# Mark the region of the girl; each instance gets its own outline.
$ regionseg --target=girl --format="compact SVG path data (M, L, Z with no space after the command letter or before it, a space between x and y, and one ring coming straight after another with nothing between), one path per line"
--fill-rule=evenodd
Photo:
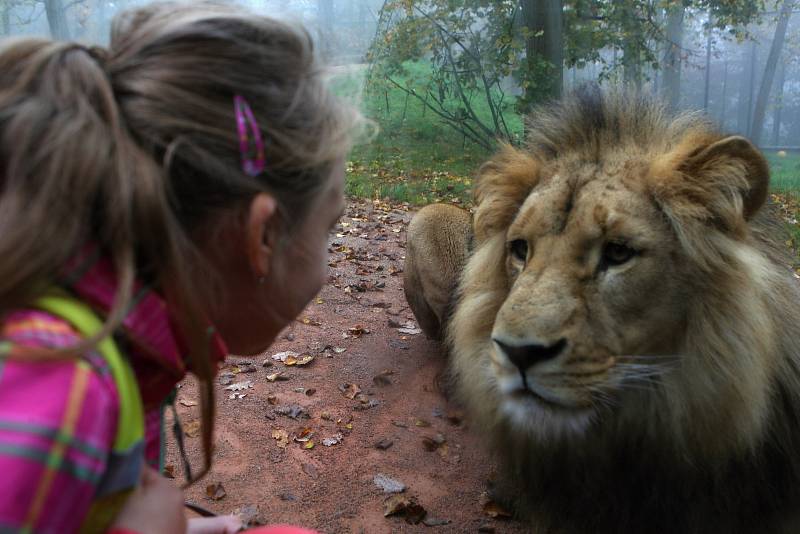
M292 321L322 286L325 274L327 234L343 210L343 162L360 116L329 93L307 33L289 25L213 3L165 3L134 10L114 19L109 50L31 38L0 43L0 452L0 529L4 532L104 532L111 526L149 534L184 531L181 494L149 469L160 467L162 405L188 369L200 383L205 463L191 480L198 480L210 468L214 409L213 375L223 355L263 352L283 327Z

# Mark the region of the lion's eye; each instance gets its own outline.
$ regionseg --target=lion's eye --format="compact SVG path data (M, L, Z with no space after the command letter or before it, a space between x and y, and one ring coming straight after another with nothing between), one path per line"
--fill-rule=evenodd
M509 242L509 248L510 252L514 258L520 261L525 262L527 259L528 249L528 245L526 241L521 239L517 239Z
M602 264L606 266L617 266L626 263L637 254L636 250L624 244L611 242L606 244L603 251Z

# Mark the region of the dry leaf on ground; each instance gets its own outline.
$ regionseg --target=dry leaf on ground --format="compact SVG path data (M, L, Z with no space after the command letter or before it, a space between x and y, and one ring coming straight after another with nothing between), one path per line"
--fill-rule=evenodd
M183 423L184 432L187 436L193 438L198 436L200 431L201 425L201 420L195 420Z
M227 494L222 484L220 483L216 483L207 485L206 490L206 495L213 500L217 501L223 499Z
M289 436L287 431L283 429L273 429L271 434L273 439L275 439L278 447L284 449L288 446L289 442Z
M362 391L359 386L355 384L343 384L338 387L345 397L352 400Z

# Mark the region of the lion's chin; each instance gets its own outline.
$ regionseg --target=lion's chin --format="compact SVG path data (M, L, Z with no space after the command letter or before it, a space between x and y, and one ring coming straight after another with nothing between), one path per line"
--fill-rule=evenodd
M515 430L522 432L537 440L549 440L569 438L583 435L593 422L595 411L590 407L574 407L559 404L546 399L528 390L511 393L503 396L500 406L500 411Z

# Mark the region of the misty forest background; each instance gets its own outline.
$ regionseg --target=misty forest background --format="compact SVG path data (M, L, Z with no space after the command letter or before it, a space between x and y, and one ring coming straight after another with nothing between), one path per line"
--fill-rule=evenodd
M745 135L762 148L771 163L773 198L781 206L798 242L797 218L800 187L800 0L756 1L732 0L285 0L241 1L261 13L304 22L314 33L322 53L337 74L337 90L353 98L380 129L357 146L348 165L348 192L355 196L381 198L417 205L438 201L468 204L473 173L501 140L518 145L524 136L523 118L529 109L586 82L632 87L660 96L674 110L705 110L725 131ZM49 36L105 44L111 17L118 11L144 2L133 0L0 0L0 34Z

